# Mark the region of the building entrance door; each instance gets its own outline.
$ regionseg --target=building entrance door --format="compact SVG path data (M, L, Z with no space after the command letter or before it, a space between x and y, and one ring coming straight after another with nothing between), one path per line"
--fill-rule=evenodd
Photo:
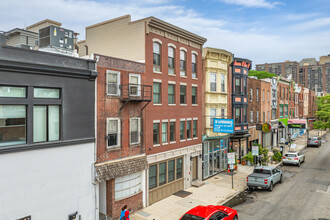
M192 160L192 180L196 180L198 177L197 173L198 171L197 166L198 168L197 164L198 162L197 157L193 157Z

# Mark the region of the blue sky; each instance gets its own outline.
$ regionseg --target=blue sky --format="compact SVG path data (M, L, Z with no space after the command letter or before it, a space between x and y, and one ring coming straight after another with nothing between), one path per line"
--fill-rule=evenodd
M21 28L47 18L61 22L63 27L80 33L80 40L85 39L85 27L103 21L127 14L131 14L133 20L151 16L157 17L208 39L205 46L225 49L235 54L235 56L247 58L253 61L253 65L261 63L281 62L287 60L294 60L299 61L303 58L310 57L318 58L323 55L330 54L330 0L217 0L203 0L197 1L181 0L50 0L46 1L34 0L18 0L6 1L2 0L0 8L0 30L7 31L17 27Z

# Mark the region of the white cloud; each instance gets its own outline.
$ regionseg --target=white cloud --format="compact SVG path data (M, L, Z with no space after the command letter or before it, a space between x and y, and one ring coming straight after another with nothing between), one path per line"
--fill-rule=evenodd
M285 19L291 21L296 21L308 19L312 17L318 16L320 14L318 13L302 13L300 14L288 14L284 16Z
M61 22L63 27L73 30L80 33L80 39L84 39L85 31L85 27L100 22L127 14L131 14L133 20L151 16L157 17L208 39L206 46L225 49L235 54L235 56L248 58L252 60L254 64L269 62L278 62L286 60L297 60L307 57L317 57L329 53L330 43L328 39L330 32L323 29L305 33L287 30L283 31L284 27L277 28L263 21L244 22L240 21L234 23L232 20L218 19L211 19L204 10L205 15L186 7L171 3L169 0L162 0L163 3L159 4L154 0L144 0L147 4L132 0L98 2L90 0L56 0L46 1L41 4L39 0L15 0L3 2L1 6L0 20L2 21L0 25L0 30L7 31L16 27L23 28L24 24L29 25L47 18ZM329 18L318 18L309 23L304 23L304 27L313 25L324 26L330 22ZM12 12L15 7L15 13Z
M282 2L277 2L279 1L272 2L265 0L219 0L221 1L228 4L232 4L239 5L247 7L267 8L274 8L276 5L283 4Z

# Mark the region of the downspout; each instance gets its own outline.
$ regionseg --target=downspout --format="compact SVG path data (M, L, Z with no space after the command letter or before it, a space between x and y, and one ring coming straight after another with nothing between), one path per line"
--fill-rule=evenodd
M97 159L97 78L96 76L95 83L95 114L94 118L95 122L94 121L95 131L95 140L94 147L95 145L94 152L94 164L96 163ZM99 220L99 182L95 181L94 185L95 195L95 219L98 220ZM92 56L93 61L94 60L96 60L95 65L95 69L97 72L97 65L99 61L100 56L96 56L94 59L94 53ZM87 51L88 51L88 48L86 44L85 46ZM95 165L94 167L94 173L95 171ZM95 172L94 174L94 179L95 177Z

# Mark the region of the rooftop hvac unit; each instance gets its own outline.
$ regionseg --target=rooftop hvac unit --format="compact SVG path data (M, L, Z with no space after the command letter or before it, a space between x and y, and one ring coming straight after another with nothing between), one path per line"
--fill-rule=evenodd
M44 48L46 47L55 48L73 51L73 41L74 43L73 31L59 27L51 25L51 26L46 27L39 30L39 48Z

